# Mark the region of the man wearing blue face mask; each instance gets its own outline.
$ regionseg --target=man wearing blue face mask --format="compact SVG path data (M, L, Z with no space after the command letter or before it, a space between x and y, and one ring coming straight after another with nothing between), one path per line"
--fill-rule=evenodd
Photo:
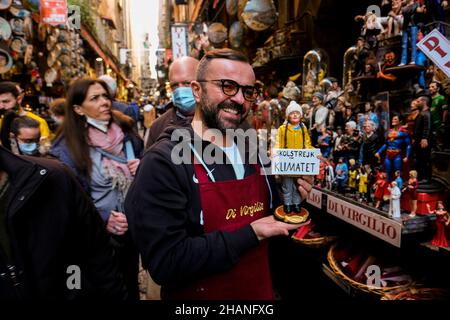
M40 131L39 126L39 122L26 116L15 118L12 123L10 136L12 152L18 154L33 156L41 156L39 151Z
M177 59L172 63L169 69L169 79L172 91L172 100L166 108L171 108L160 117L154 121L149 131L148 138L145 142L145 146L147 150L153 143L155 143L161 133L169 126L176 126L183 125L183 123L190 123L195 110L195 102L190 85L191 81L195 80L195 74L199 61L194 58L185 56Z

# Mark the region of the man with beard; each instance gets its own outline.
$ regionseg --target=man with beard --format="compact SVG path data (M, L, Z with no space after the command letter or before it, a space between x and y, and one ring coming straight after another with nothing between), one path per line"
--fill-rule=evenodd
M163 299L213 299L266 300L274 298L268 260L267 238L288 235L288 231L299 227L275 220L271 213L280 199L275 199L276 192L260 163L251 161L250 152L257 150L249 143L245 143L245 148L237 148L238 137L232 134L245 119L256 98L255 75L246 57L239 52L228 49L211 50L202 58L197 69L196 80L190 84L197 104L191 127L185 128L169 128L149 150L141 161L140 168L127 196L125 207L131 233L141 253L144 268L149 270L156 283L162 285L161 295ZM299 178L297 182L303 200L311 189L312 180ZM208 155L214 155L213 159L208 159Z
M9 81L0 82L0 114L1 142L4 147L11 150L11 146L8 140L11 130L11 122L18 116L27 116L39 122L41 140L47 140L50 134L50 131L47 122L42 118L33 113L22 108L21 104L24 97L24 92L17 84Z
M431 159L432 128L431 125L431 116L429 108L431 98L427 95L417 97L416 104L420 112L415 119L414 130L413 156L415 161L414 168L418 173L419 183L422 184L430 183L432 174Z

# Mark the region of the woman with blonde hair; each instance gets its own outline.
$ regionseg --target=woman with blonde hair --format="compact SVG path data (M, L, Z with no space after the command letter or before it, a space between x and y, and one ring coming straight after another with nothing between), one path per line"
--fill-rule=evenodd
M411 210L409 217L414 217L416 216L417 204L417 196L418 182L417 177L418 175L416 170L411 170L409 173L409 179L405 187L402 191L409 193L410 210Z

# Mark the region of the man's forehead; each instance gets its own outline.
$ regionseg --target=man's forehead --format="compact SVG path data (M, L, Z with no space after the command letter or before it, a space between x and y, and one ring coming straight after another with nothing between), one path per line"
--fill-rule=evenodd
M19 135L27 138L31 138L38 137L40 133L40 129L38 128L20 128L19 131Z
M207 70L208 78L223 79L230 79L235 81L242 85L255 85L256 79L253 69L249 64L245 62L219 58L210 61L209 65Z
M0 100L13 99L15 98L13 94L9 92L4 93L0 94Z

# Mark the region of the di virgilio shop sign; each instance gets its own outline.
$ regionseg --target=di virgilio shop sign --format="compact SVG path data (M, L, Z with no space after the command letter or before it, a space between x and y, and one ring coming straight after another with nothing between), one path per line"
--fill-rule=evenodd
M385 217L369 210L328 194L323 193L316 189L313 189L307 200L308 203L316 207L321 208L321 204L325 202L324 209L330 214L334 216L387 242L397 247L401 246L402 223ZM326 197L325 201L322 199Z

